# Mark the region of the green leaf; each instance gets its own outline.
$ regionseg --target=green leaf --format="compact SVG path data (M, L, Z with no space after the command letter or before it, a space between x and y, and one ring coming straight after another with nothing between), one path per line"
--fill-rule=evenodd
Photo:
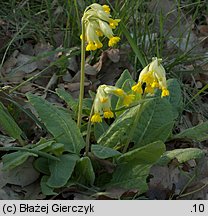
M50 173L48 159L41 157L37 158L34 162L34 168L41 173L48 175L50 175Z
M191 128L189 128L174 136L173 139L189 139L200 142L204 141L208 139L208 121L207 121L203 123Z
M47 185L48 178L50 177L46 176L44 176L41 178L40 187L41 185L41 190L43 194L48 196L53 195L57 195L57 193L53 191L55 189L50 187Z
M76 162L79 158L77 155L71 154L64 154L59 157L60 161L49 161L49 169L51 174L47 182L48 187L57 188L64 186L70 178L74 169Z
M148 177L151 166L156 163L157 159L158 160L165 150L165 146L163 142L159 141L152 143L124 154L118 158L118 164L111 181L108 186L109 187L116 187L128 189L136 189L138 190L140 194L145 192L148 188L146 181L147 177Z
M113 148L113 147L122 145L125 140L129 139L135 143L134 148L136 148L158 140L165 141L171 133L174 122L170 103L166 99L156 98L144 102L144 103L131 108L127 110L114 121L106 132L99 138L98 143L99 144Z
M126 79L121 88L122 89L127 93L129 94L132 93L131 87L133 86L135 82L131 79ZM121 97L122 98L118 98L116 106L116 111L117 109L118 110L122 107L124 107L123 102L123 98ZM116 114L117 117L123 113L125 111L119 111L119 112L117 111ZM140 100L141 99L141 95L140 94L138 98L138 93L137 96L135 95L137 98L136 100Z
M94 135L96 140L96 142L103 133L104 135L104 131L105 133L109 127L109 125L104 121L100 122L102 123L98 123L94 124Z
M54 142L52 139L51 141L47 141L35 144L33 147L34 150L38 150L39 151L47 148L51 146Z
M60 143L53 143L53 145L52 145L46 149L44 150L47 152L49 152L55 155L55 156L59 156L63 154L64 150L64 144Z
M95 174L92 166L91 161L88 157L82 157L77 163L75 168L75 172L76 180L77 181L82 184L87 185L93 185L95 178Z
M183 163L190 160L200 158L204 156L205 154L205 152L200 149L196 148L189 148L185 149L177 149L170 151L165 152L162 156L158 162L159 165L166 165L172 160L175 158L180 162L178 163Z
M134 82L131 75L127 69L125 69L118 80L117 81L115 85L116 87L121 88L122 88L122 87L126 80L130 80Z
M131 127L133 123L133 119L134 119L137 112L139 111L140 105L133 107L128 110L127 110L114 121L109 128L98 140L98 144L112 148L123 143L123 142L128 136L127 132Z
M165 146L163 142L161 141L157 141L141 147L133 150L121 155L118 159L117 158L118 163L132 163L130 162L135 161L139 164L151 164L155 163L165 150Z
M103 145L92 145L91 148L92 153L97 157L101 159L104 159L117 156L121 155L121 153L111 148L102 146Z
M165 142L172 131L173 125L174 123L173 116L170 103L166 100L158 98L157 99L146 102L142 107L142 111L138 115L138 121L136 121L136 117L133 124L133 129L135 126L135 128L132 141L135 143L134 148L136 148L158 140Z
M57 95L66 102L69 107L75 112L77 111L78 103L68 92L63 89L59 88L57 88L56 91Z
M16 139L23 145L23 142L21 136L23 133L22 131L13 118L9 113L2 103L0 101L0 114L1 118L0 125L8 135Z
M123 35L124 34L128 41L131 47L135 54L142 66L143 67L145 67L147 64L146 58L145 60L142 50L141 52L135 41L132 37L130 32L127 30L126 26L122 23L120 23L120 27L122 31Z
M135 81L133 80L131 75L127 69L125 70L124 70L120 77L117 81L115 85L116 87L121 88L127 85L127 84L131 83L135 83ZM113 109L117 108L116 107L116 105L118 101L118 97L114 96L112 96L111 103ZM128 80L128 83L127 81L126 85L123 84Z
M72 119L69 113L68 112L53 105L40 97L31 94L27 94L28 99L32 104L33 105L42 121L45 125L47 129L54 137L57 142L62 143L65 145L65 150L70 152L79 154L80 151L85 145L83 138L76 124Z
M170 103L172 107L174 119L175 117L175 120L182 111L183 102L182 101L182 94L180 84L177 79L169 79L167 82L167 86L170 93L171 94L167 97L166 98Z
M28 152L24 152L18 151L13 153L7 154L6 153L3 157L2 155L3 167L2 171L3 170L10 170L16 167L25 162L28 158L28 157L32 156L36 157L39 155L32 153Z

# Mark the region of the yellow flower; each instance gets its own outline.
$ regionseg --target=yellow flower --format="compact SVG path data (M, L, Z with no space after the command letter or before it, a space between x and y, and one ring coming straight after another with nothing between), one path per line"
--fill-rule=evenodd
M95 123L98 122L102 122L102 119L99 113L96 113L92 116L91 121L91 122Z
M113 118L114 116L112 111L111 110L107 110L105 111L104 112L104 118Z
M142 94L143 90L142 92L142 87L140 82L139 81L136 85L132 86L132 91L136 92L137 93Z
M129 106L133 101L135 97L135 95L131 94L127 95L125 95L123 99L123 102L124 106Z
M162 92L161 97L169 96L169 90L165 89L162 89Z
M110 7L108 5L104 5L102 6L104 10L107 14L110 14Z
M132 90L139 93L142 92L142 88L140 88L140 85L141 87L144 82L146 86L145 89L145 93L149 93L152 94L154 93L154 89L159 88L157 89L162 89L162 92L161 97L164 97L169 95L169 91L167 90L166 77L165 69L163 67L161 63L162 59L159 59L155 57L150 64L147 65L141 72L139 77L138 84L134 85L132 88Z
M114 19L116 20L110 18L109 24L112 29L115 29L118 25L118 23L122 20L118 19Z
M121 89L119 88L114 90L113 89L113 93L118 96L122 96L126 93Z
M113 112L111 110L111 95L114 95L120 97L123 99L123 103L125 106L129 106L132 102L134 99L134 95L130 94L131 95L127 95L125 91L123 90L114 86L102 85L100 85L97 90L93 106L94 110L94 114L91 119L92 122L100 122L102 118L102 117L107 118L113 118L114 116Z
M86 47L86 51L92 51L97 49L96 45L92 42L91 43L90 41Z
M148 84L145 88L145 93L148 93L153 94L154 92L154 88L153 88L149 85Z
M108 97L100 97L100 102L102 103L106 103L108 101Z
M112 19L110 13L110 8L107 4L102 6L96 3L94 3L87 7L82 18L82 22L84 23L86 31L85 34L85 38L87 42L86 51L93 51L102 47L103 45L100 40L100 37L104 36L108 38L109 40L108 46L113 46L119 42L120 38L116 36L114 36L112 29L115 29L120 21L120 19ZM79 37L82 39L82 36Z
M108 43L109 46L111 47L118 43L120 41L120 37L111 37Z

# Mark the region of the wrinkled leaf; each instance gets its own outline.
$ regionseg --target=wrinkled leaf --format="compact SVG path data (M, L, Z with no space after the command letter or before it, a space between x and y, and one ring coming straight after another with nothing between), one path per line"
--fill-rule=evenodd
M56 90L57 95L66 102L69 107L75 112L76 112L78 104L76 100L66 91L64 89L58 88Z
M141 193L145 192L148 188L146 181L146 179L149 173L151 166L158 160L165 150L165 146L163 142L159 141L152 143L137 149L133 150L122 155L118 158L118 164L111 181L108 187L121 187L127 189L136 189Z
M57 193L53 191L54 189L48 186L47 183L49 177L48 176L44 176L41 178L40 187L41 185L41 190L44 195L49 195L47 196L53 195L57 195Z
M200 142L203 141L207 140L208 138L208 121L207 121L203 123L191 128L189 128L174 136L173 139L178 139L176 138L183 139L189 139Z
M48 159L41 157L37 158L34 162L34 168L41 173L48 175L50 175L50 173Z
M23 163L31 156L37 157L38 155L33 153L20 151L16 151L18 152L9 153L11 154L4 154L6 155L2 156L3 166L3 170L10 170L18 166Z
M129 80L130 82L134 82L131 75L127 69L125 70L124 70L120 77L117 81L115 85L116 87L121 88L122 88L122 87L126 80ZM118 98L116 96L112 96L111 105L112 103L112 108L115 109L116 107L117 101L118 103Z
M179 114L182 110L182 104L183 106L182 99L182 94L180 84L177 79L170 79L166 81L168 82L167 83L168 89L170 93L169 97L167 97L167 99L170 103L172 107L173 113L174 118L177 118Z
M136 148L158 140L165 142L168 137L172 131L173 124L174 124L172 112L170 103L167 101L159 98L157 99L146 102L142 108L142 112L138 114L138 120L137 122L136 116L134 120L133 127L134 132L133 134L133 138L134 144L135 142L134 148ZM135 126L135 131L134 129Z
M9 113L1 102L0 103L0 114L1 118L0 125L5 131L8 135L18 140L22 144L21 134L23 134L22 130L20 128Z
M54 137L57 142L62 143L65 145L65 150L74 153L79 153L82 148L83 148L85 144L80 132L76 124L72 119L69 113L68 112L53 105L40 97L31 94L27 94L27 96L29 100L32 104L38 113L39 116L45 125L47 129Z
M126 139L129 139L135 143L134 148L136 148L158 140L165 141L171 133L174 122L171 108L170 103L166 100L161 99L157 98L155 99L151 99L146 101L142 104L138 105L127 110L114 121L106 132L99 138L98 143L105 146L112 147L123 145Z
M94 135L96 140L96 142L103 133L104 135L104 131L105 133L109 127L109 125L104 121L100 122L102 123L98 123L94 124Z
M64 154L59 157L60 161L49 161L49 169L51 174L47 182L47 184L49 187L56 188L64 186L70 178L76 164L76 161L80 158L76 155L72 154Z
M92 153L97 157L101 159L104 159L117 156L121 155L121 153L111 148L100 145L92 145L91 148Z
M88 157L82 157L77 163L76 168L75 166L76 180L80 183L81 183L85 185L93 185L95 178L95 174L92 166L91 161Z
M204 156L205 154L205 152L200 149L196 148L189 148L185 149L177 149L170 151L165 152L162 156L158 162L159 165L167 165L169 162L175 158L177 159L179 163L183 163L190 160L200 158Z

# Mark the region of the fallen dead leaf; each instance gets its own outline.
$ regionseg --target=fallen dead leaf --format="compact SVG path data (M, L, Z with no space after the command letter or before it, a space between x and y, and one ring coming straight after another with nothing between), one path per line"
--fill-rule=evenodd
M24 187L34 182L38 179L40 174L34 169L32 164L33 160L33 158L29 158L26 162L19 166L9 171L2 171L2 163L0 164L1 166L0 173L0 186L1 188L7 184L12 184Z

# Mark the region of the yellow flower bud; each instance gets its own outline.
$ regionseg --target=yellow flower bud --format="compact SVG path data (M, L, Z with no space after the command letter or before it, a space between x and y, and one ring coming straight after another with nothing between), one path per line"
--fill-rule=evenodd
M169 90L165 89L163 89L162 92L161 97L169 96Z
M125 95L123 99L123 102L124 106L129 106L133 101L135 97L135 95L131 94L127 95Z
M111 110L107 110L105 111L104 112L104 118L113 118L114 116L112 111Z
M102 6L104 11L108 14L110 14L110 7L108 5L104 5Z
M120 41L120 37L111 37L108 43L109 46L111 47L118 43Z
M91 122L95 123L98 122L102 122L102 119L99 113L96 113L92 116L91 121Z
M140 82L139 81L136 85L132 86L132 91L136 92L137 93L142 94L143 90L142 92L142 86Z
M122 20L118 19L114 19L116 20L110 18L109 24L112 29L115 29L118 25L118 23Z

